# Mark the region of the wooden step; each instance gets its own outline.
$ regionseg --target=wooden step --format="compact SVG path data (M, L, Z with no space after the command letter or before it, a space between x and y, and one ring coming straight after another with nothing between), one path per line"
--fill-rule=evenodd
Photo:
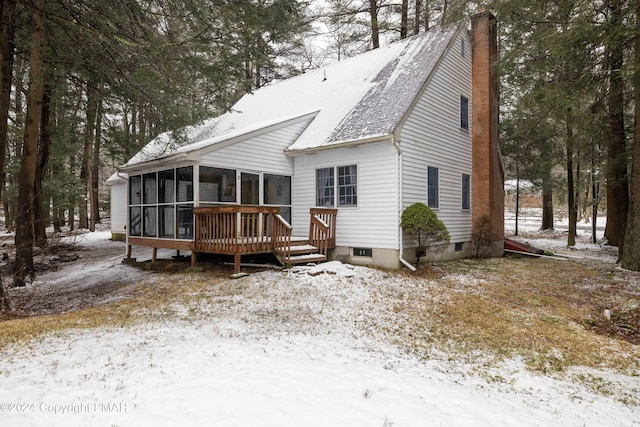
M290 255L300 255L316 253L318 252L318 248L312 245L305 244L307 245L299 245L291 246L290 251ZM285 253L285 248L276 248L275 251L276 253L283 254Z
M309 243L309 241L307 237L292 236L290 242L291 246L297 246L308 245Z
M318 262L322 262L327 260L326 256L319 253L312 253L310 254L291 256L290 261L291 264L301 264Z

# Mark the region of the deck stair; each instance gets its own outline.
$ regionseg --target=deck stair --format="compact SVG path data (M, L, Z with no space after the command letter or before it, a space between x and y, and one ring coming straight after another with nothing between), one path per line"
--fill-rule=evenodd
M284 265L292 264L292 265L316 262L322 262L327 260L327 255L321 253L318 247L309 244L307 239L301 240L296 239L294 242L292 238L291 246L289 250L289 256L287 260L283 256L286 252L286 248L283 247L275 248L274 253L280 262Z
M292 236L292 228L290 224L280 216L276 214L275 221L274 254L283 265L288 266L298 264L321 262L328 260L328 250L335 247L335 233L337 209L330 209L312 208L310 211L310 217L309 234L308 238L296 237Z
M166 241L174 248L192 250L192 266L195 266L197 253L208 253L234 255L234 272L240 272L241 255L274 253L280 262L286 266L297 264L326 261L328 257L328 251L336 246L335 237L337 209L327 208L310 208L309 236L303 238L293 236L293 227L279 213L280 208L276 206L228 205L225 206L194 207L194 242ZM136 243L160 248L161 239L138 239ZM186 244L185 248L177 244Z

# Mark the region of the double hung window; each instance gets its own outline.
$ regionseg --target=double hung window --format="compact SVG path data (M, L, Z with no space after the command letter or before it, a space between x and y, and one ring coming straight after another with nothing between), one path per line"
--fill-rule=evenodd
M324 207L333 207L337 206L342 207L353 206L357 206L357 165L342 166L316 169L316 205Z

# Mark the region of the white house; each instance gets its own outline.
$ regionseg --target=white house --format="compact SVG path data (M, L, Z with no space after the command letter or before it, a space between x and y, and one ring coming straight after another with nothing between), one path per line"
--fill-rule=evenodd
M226 114L176 132L161 134L119 169L123 181L112 177L112 209L112 218L125 218L129 255L133 245L235 254L238 269L241 254L274 251L294 262L294 255L305 247L327 244L323 250L309 250L352 263L397 267L412 257L399 226L402 210L416 201L429 205L448 228L452 241L444 257L460 257L470 255L474 219L486 214L491 219L492 239L497 253L501 253L503 236L502 189L503 174L497 144L497 105L495 72L492 65L496 55L495 18L485 11L472 18L472 38L464 24L435 29L347 60L264 87L244 96ZM297 235L307 238L300 250L283 249L282 244L295 245ZM317 259L313 254L299 257L298 261ZM325 231L313 239L314 230Z

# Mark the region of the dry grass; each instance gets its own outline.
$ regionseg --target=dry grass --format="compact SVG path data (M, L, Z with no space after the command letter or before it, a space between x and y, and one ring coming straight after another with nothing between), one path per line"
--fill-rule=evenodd
M207 292L208 296L214 293L225 294L232 292L242 293L242 287L237 286L237 282L233 282L234 286L230 286L230 281L224 279L218 274L199 275L195 273L183 273L179 274L163 274L139 283L133 290L133 297L98 307L94 307L55 315L17 318L1 321L0 336L0 350L10 344L24 343L44 335L58 333L70 329L79 329L105 327L127 327L140 322L152 320L159 321L173 313L172 307L182 304L191 304Z
M511 357L521 357L531 369L543 372L561 371L575 365L612 369L637 375L640 370L640 347L627 337L620 337L615 326L616 308L633 300L640 289L640 275L618 270L612 264L570 262L525 258L502 258L485 260L463 260L421 269L417 274L386 272L389 284L378 286L365 284L369 292L366 322L359 327L378 331L408 351L425 356L434 349L446 351L452 357L475 361L478 355L495 360ZM296 282L276 291L278 276L272 276L273 283L249 286L243 280L228 280L228 268L194 273L156 273L133 289L133 297L106 305L58 315L6 320L0 329L0 349L11 343L23 343L43 335L59 333L69 329L105 327L126 327L144 321L160 321L170 318L205 320L222 313L241 317L244 309L228 311L236 296L247 301L263 300L252 316L259 316L262 309L269 316L285 316L290 324L315 322L314 316L306 316L301 299L324 301L325 294L309 295L311 290ZM611 307L612 320L605 319L603 307ZM329 298L323 304L333 301Z
M598 263L563 262L551 260L503 258L477 261L467 260L445 264L444 269L449 273L441 279L434 293L418 298L403 299L404 305L395 304L395 310L406 323L402 328L412 338L399 337L399 342L410 343L411 351L426 354L434 346L445 351L473 355L480 353L497 357L521 357L533 369L544 372L559 371L574 365L614 369L637 374L640 364L640 348L632 343L636 337L625 340L603 334L608 331L601 325L614 324L603 317L601 307L614 304L616 299L634 300L634 292L623 289L626 272L611 270L615 266ZM394 295L385 295L386 299L393 300Z

